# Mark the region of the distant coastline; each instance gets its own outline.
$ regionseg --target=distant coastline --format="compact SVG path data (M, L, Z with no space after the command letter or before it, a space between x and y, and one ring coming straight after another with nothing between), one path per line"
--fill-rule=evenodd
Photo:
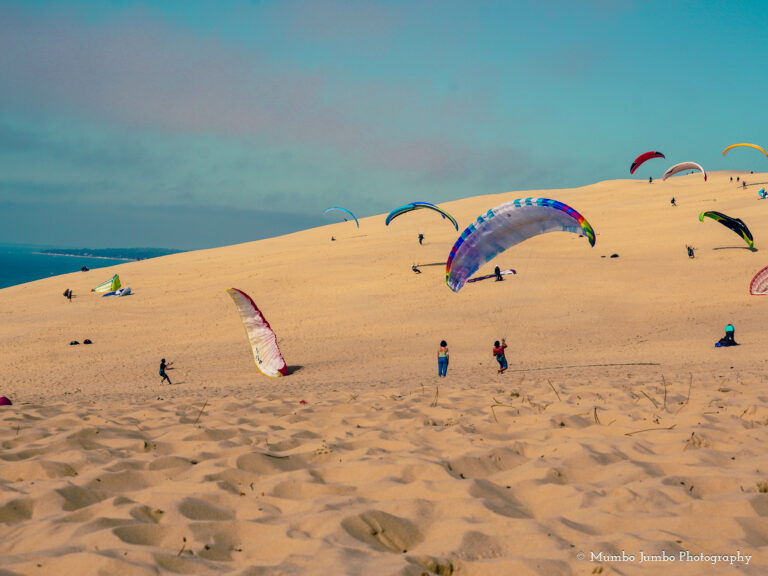
M49 249L40 249L32 253L50 256L60 256L110 260L133 261L142 260L182 252L181 250L168 249L162 248L107 248L103 249L85 248L51 248Z
M69 253L45 251L33 251L32 254L54 256L71 257L95 259L129 261L141 260L143 258L137 257L131 258L127 257L105 256L101 256L89 254Z

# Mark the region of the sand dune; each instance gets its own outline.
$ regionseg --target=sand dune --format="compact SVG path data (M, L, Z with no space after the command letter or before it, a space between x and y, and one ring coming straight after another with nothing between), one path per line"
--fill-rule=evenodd
M768 568L768 470L763 462L768 416L765 370L764 299L748 295L748 280L766 264L761 243L768 231L768 203L757 200L756 185L742 191L721 171L704 183L698 174L663 182L613 181L576 189L475 197L443 205L465 226L486 209L520 196L550 196L578 208L599 232L594 249L575 235L552 234L533 239L490 262L519 270L507 283L479 282L454 295L445 285L444 266L425 266L415 275L410 265L444 262L457 233L440 219L415 212L385 228L382 216L362 219L359 231L348 222L248 244L178 255L53 278L0 291L2 390L15 404L0 408L0 574L501 574L763 574ZM295 372L288 378L268 379L256 372L239 319L224 287L240 287L255 299L278 334L281 350ZM736 235L715 223L697 221L702 210L718 210L741 218L751 227L758 251L750 252ZM135 293L124 299L103 299L88 290L115 271ZM509 340L510 371L497 375L490 344L505 334ZM444 337L452 350L448 378L436 378L435 348ZM161 356L176 361L172 386L161 386L157 368ZM714 349L726 322L734 322L738 348ZM695 556L738 553L752 558L731 565ZM640 562L640 552L676 558ZM75 290L72 304L60 296L65 287ZM687 258L685 244L696 246L696 259ZM68 346L87 337L94 345ZM768 181L756 173L748 181Z

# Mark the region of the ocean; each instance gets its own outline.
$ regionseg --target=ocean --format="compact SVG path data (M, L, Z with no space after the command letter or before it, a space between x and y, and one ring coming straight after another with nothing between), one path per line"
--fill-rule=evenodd
M84 265L91 269L112 266L124 262L124 260L95 258L90 257L37 254L35 252L41 250L41 247L6 245L0 244L0 289L53 276L79 271ZM68 286L61 286L62 291Z

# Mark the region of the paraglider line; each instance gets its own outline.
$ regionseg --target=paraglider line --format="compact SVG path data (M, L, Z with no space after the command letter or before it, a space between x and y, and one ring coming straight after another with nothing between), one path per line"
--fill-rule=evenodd
M520 372L539 371L556 369L573 368L596 367L630 366L656 366L661 365L660 363L650 362L640 362L638 363L616 363L598 364L576 365L568 365L548 367L511 370L507 370L507 372Z

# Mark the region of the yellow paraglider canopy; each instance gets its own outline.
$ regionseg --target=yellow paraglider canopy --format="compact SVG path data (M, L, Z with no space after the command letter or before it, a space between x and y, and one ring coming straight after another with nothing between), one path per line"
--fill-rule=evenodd
M754 148L760 151L768 157L768 152L763 148L757 145L748 143L737 143L726 147L723 151L723 156L725 156L728 151L733 148L738 147L749 147Z

